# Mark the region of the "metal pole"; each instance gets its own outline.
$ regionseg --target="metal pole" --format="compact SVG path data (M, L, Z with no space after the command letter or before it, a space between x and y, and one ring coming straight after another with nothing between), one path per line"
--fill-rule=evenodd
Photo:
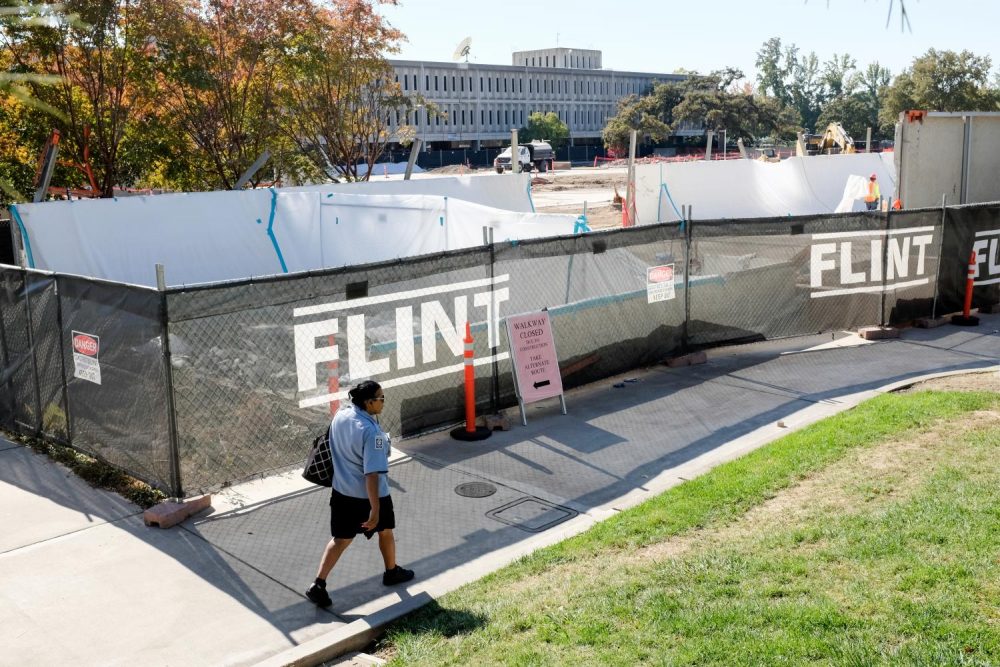
M34 430L36 435L41 433L41 423L42 412L40 395L38 370L34 340L33 325L33 319L31 309L30 300L29 277L30 275L26 269L24 272L24 295L26 315L26 326L32 372L34 385L35 413L37 426L33 425Z
M968 199L969 181L971 174L971 152L972 130L972 117L965 115L964 120L963 155L962 160L961 177L960 194L961 192L960 204L968 204Z
M868 126L866 134L866 146L865 153L871 153L871 146L872 128Z
M51 180L58 155L60 134L58 130L55 130L52 135L45 155L42 169L41 178L33 198L34 203L40 202L45 199Z
M410 180L411 176L422 142L420 138L415 138L413 141L404 177L404 180Z
M936 319L936 310L939 293L939 287L941 267L941 259L946 220L946 205L947 195L942 193L942 207L941 228L937 248L937 254L938 270L935 278L934 295L932 305L932 319Z
M487 328L493 330L494 334L489 342L491 350L492 362L491 395L491 405L490 409L494 414L499 411L500 401L499 372L499 363L497 357L499 342L499 325L494 327L492 321ZM489 255L491 284L490 288L491 308L491 317L499 324L499 310L496 298L495 275L495 250L493 228L491 226L488 232Z
M13 367L10 357L10 351L7 343L6 328L4 323L3 310L3 302L0 300L0 358L3 362L3 366L0 366L0 370ZM11 415L12 421L14 416L14 398L13 373L8 373L5 384L7 388L5 395L11 410Z
M67 370L64 340L63 336L65 332L62 314L62 302L59 289L59 281L57 276L53 276L56 302L56 310L60 358L62 372L61 379L63 402L65 410L66 436L66 440L67 444L72 444L72 425L70 404L68 394Z
M260 169L264 166L271 156L269 149L265 149L251 166L243 173L235 184L232 189L237 190L242 189Z
M519 174L521 171L519 156L518 131L515 129L511 131L511 164L512 174Z
M889 252L888 248L889 244L889 237L891 226L891 217L892 213L891 210L886 212L885 226L883 237L882 283L882 288L880 292L880 322L879 326L885 327L887 323L887 319L885 311L886 297L886 285L888 270Z
M705 160L710 162L712 154L712 140L714 135L714 131L708 130L707 129L706 133L707 140L706 141Z
M682 351L687 354L689 347L690 298L690 285L691 249L692 244L691 240L691 205L686 206L682 205L682 215L685 220L684 224L685 244L684 297L684 319L682 327Z
M170 471L170 494L176 498L181 498L183 493L179 456L179 449L172 375L172 368L168 326L169 320L164 265L156 264L157 287L160 298L160 310L161 340L163 352L163 356L168 424L168 439Z

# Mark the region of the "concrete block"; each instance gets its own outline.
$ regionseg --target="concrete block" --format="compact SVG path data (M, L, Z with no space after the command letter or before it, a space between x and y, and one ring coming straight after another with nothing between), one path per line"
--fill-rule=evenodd
M703 351L699 351L666 360L664 364L672 368L703 364L707 362L707 354Z
M858 330L858 335L865 340L874 340L900 338L900 333L899 329L891 327L883 327L873 326L871 327L863 327Z
M984 314L1000 314L1000 303L996 303L986 306L982 306L978 308L979 313Z
M490 430L497 430L508 431L511 427L511 419L505 414L497 414L493 415L485 415L481 417L482 425Z
M567 161L554 161L552 164L552 168L555 170L567 170L571 169L571 162Z
M169 528L183 521L187 518L211 506L211 494L205 494L178 502L172 501L164 501L146 510L143 514L144 523L149 527Z
M919 328L936 328L941 326L950 322L950 317L938 317L936 318L926 317L917 319L914 323L915 326Z

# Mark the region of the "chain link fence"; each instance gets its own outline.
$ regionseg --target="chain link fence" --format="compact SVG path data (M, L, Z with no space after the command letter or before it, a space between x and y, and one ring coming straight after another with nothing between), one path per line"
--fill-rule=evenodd
M1000 266L1000 205L910 211L746 220L690 221L518 242L486 243L482 247L369 265L163 291L0 266L0 426L68 443L174 495L191 494L301 463L307 443L324 427L356 381L377 378L389 398L380 419L388 432L403 437L454 424L463 418L462 356L467 322L474 339L477 412L481 414L516 405L504 317L548 310L565 387L571 388L699 348L879 324L896 324L960 306L972 248L982 256L977 305L997 302Z

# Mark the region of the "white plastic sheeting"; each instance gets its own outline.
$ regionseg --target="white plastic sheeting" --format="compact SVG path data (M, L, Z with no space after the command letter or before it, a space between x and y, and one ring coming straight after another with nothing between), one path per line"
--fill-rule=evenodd
M680 220L682 205L691 205L695 219L730 219L804 215L830 213L840 210L852 175L866 179L873 173L877 174L883 198L891 198L895 192L895 172L891 153L794 157L775 163L738 159L734 160L636 165L636 201L639 224L647 224ZM855 200L849 210L864 210L864 200Z
M283 188L279 192L292 192L299 191L327 193L340 192L353 194L436 195L472 202L495 208L521 212L534 212L530 189L531 174L508 174L503 178L497 178L492 172L473 175L469 174L445 177L423 178L406 181L380 178L377 170L371 180L363 182L351 182Z
M14 209L31 267L155 287L155 264L164 264L169 285L205 283L358 264L481 245L484 225L493 227L495 241L573 234L577 229L576 216L508 211L444 196L346 194L347 190L321 191L267 189L19 205Z

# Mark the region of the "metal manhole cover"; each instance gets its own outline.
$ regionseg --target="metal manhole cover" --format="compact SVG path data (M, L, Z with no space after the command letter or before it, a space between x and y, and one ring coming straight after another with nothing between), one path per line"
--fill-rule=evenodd
M488 512L487 516L501 522L532 533L541 532L578 515L576 511L569 508L555 505L534 497L524 497Z
M482 498L490 496L496 493L497 489L494 485L484 482L469 482L458 485L454 490L459 496L474 498Z

